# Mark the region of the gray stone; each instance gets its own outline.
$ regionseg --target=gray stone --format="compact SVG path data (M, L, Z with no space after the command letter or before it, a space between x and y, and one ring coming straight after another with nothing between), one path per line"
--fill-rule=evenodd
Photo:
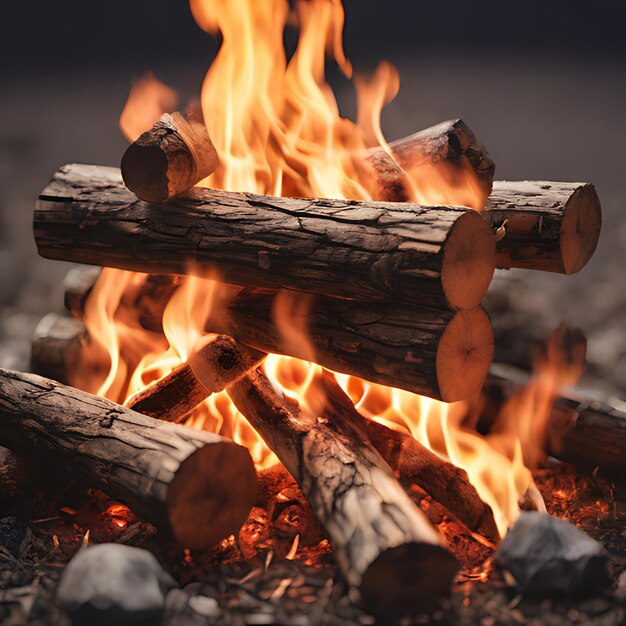
M154 556L146 550L117 544L102 544L80 549L64 570L57 592L57 604L68 612L74 625L92 626L117 624L122 625L154 623L163 613L166 591L176 586L175 581L162 568Z
M601 544L584 533L568 522L537 511L523 512L494 555L494 563L501 568L510 572L521 589L528 593L550 594L554 593L569 594L593 591L599 587L608 585L610 580L608 558Z

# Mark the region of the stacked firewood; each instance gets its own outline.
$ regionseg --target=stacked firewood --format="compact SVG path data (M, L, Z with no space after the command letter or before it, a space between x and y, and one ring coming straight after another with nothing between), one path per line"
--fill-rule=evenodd
M23 454L60 462L153 521L171 529L178 541L191 548L205 548L238 529L255 499L256 477L247 450L218 436L195 432L175 424L211 394L224 389L299 485L330 540L340 570L373 610L393 612L426 608L448 591L457 567L442 538L406 493L401 483L418 485L472 530L497 542L498 536L491 510L481 501L464 472L439 458L409 436L362 417L330 373L319 378L319 416L314 421L277 393L261 367L268 351L315 361L326 368L446 401L467 399L481 391L493 357L493 336L489 319L480 306L496 268L522 267L569 274L581 270L594 252L600 228L600 205L592 184L493 181L494 165L484 148L463 121L447 122L391 144L391 153L374 149L360 162L367 169L373 201L285 198L189 187L211 173L218 161L203 126L176 115L163 119L129 148L119 169L81 165L62 166L40 196L35 215L35 239L43 257L148 273L137 302L138 318L145 327L161 333L161 314L181 275L217 270L230 287L226 314L207 319L206 331L219 336L198 344L186 362L136 396L124 407L37 376L6 372L0 373L0 443ZM48 317L42 324L33 345L33 361L39 371L59 380L71 380L72 355L88 338L79 320L98 272L75 271L68 279L65 302L76 320ZM469 172L487 201L483 210L406 203L411 187L406 172L425 165ZM306 299L306 333L314 350L285 338L273 315L275 299L286 294L295 301Z

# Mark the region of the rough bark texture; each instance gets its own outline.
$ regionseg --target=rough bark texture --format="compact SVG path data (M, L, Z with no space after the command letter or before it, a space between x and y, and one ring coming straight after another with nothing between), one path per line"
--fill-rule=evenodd
M374 192L377 199L393 202L405 202L412 196L407 186L407 172L419 172L419 168L425 165L441 166L455 171L464 170L472 171L485 200L491 192L495 170L495 164L484 147L461 118L444 122L407 137L391 142L389 146L394 156L395 162L383 149L377 148L370 150L366 162L376 173L376 188Z
M172 114L166 114L149 130L144 133L126 150L121 163L121 170L125 185L141 199L150 202L165 202L177 195L186 191L215 171L219 163L219 159L203 122L192 119L188 120L181 114L177 112Z
M444 460L423 446L409 434L392 429L361 415L330 373L324 373L323 378L323 385L326 398L324 417L331 419L338 429L344 428L357 434L360 438L367 437L398 477L406 484L415 484L431 495L433 499L444 506L471 530L481 533L494 541L499 541L499 536L491 508L482 501L475 489L471 484L465 471Z
M165 206L140 202L124 188L117 169L79 165L63 166L42 193L35 214L35 236L41 256L140 271L179 274L218 270L226 282L254 287L287 288L350 299L402 300L419 304L471 308L479 304L493 276L495 243L490 229L474 211L447 207L422 207L418 205L266 197L196 188Z
M363 600L370 609L378 613L394 614L430 609L441 596L447 594L457 566L437 532L403 491L390 469L368 441L347 437L326 424L323 417L314 424L297 416L292 408L279 397L263 374L257 370L229 388L229 394L239 409L277 455L298 483L317 517L328 533L339 568L350 585L360 589Z
M169 374L132 396L125 402L125 406L144 414L169 421L178 421L213 393L223 390L260 364L266 355L246 346L239 346L229 337L223 335L210 338L194 350L187 363L182 364Z
M204 549L237 530L246 518L256 496L257 484L253 463L246 449L215 435L165 423L136 413L109 401L38 376L0 369L0 444L40 463L42 459L70 470L73 474L133 508L136 513L172 530L177 541L186 547Z
M320 296L308 298L293 292L278 295L243 290L229 302L225 311L216 310L207 322L206 329L212 332L225 332L241 342L267 352L279 353L316 362L328 369L357 376L370 381L449 401L461 400L475 395L481 388L493 356L493 334L488 317L481 308L456 312L447 310L423 309L400 304L381 304L346 301Z
M85 346L89 341L89 336L83 324L79 320L61 316L55 313L48 313L38 324L33 335L31 346L31 365L34 372L62 383L69 384L74 378L74 374L79 366L81 353Z
M593 185L586 183L565 183L538 181L496 181L493 191L482 214L493 227L501 230L501 237L497 242L496 265L500 268L523 268L570 274L577 272L585 266L595 251L601 228L601 209L598 196Z

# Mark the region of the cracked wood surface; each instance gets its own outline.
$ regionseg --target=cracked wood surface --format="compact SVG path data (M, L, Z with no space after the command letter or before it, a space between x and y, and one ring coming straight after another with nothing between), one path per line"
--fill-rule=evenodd
M229 534L237 531L247 516L256 496L257 484L253 462L245 448L216 435L158 421L125 408L110 401L36 375L0 369L0 443L38 464L58 464L91 486L128 505L138 514L172 531L174 536L182 546L199 549L208 548Z
M570 274L580 271L587 263L596 249L602 222L600 202L594 186L588 183L566 183L542 181L496 181L493 191L482 214L494 228L503 227L504 235L497 243L496 262L498 268L523 268Z
M295 408L280 397L262 372L257 370L229 388L228 392L238 408L276 454L299 485L318 519L327 532L340 570L350 586L359 589L364 602L372 611L389 615L412 611L427 610L435 605L440 597L449 593L451 582L458 566L444 545L442 538L400 486L389 467L368 440L347 436L334 428L323 415L314 422L301 417Z
M480 303L493 276L495 245L491 230L475 212L466 209L386 203L268 197L196 188L164 206L140 201L122 185L119 169L80 165L68 165L61 168L39 198L34 227L39 253L44 257L146 272L179 274L218 271L226 282L253 287L286 288L349 299L401 300L426 305L472 308Z

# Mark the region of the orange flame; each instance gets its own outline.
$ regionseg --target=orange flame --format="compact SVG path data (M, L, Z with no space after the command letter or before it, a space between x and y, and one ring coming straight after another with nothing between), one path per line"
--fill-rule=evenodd
M367 147L378 145L391 154L380 125L381 110L398 93L398 74L389 64L382 64L371 79L357 78L358 124L341 118L335 97L324 76L325 52L329 53L348 78L353 70L342 48L343 8L338 0L299 1L291 14L287 0L191 0L191 10L198 24L210 33L221 33L222 45L206 76L200 96L204 119L220 158L220 168L201 184L222 189L280 195L370 199L369 186L354 166ZM143 328L131 294L141 290L147 276L106 268L88 300L84 320L93 342L86 350L86 362L109 359L109 372L98 384L98 393L121 402L184 362L203 335L206 318L220 308L226 287L215 276L186 278L168 302L163 313L163 333ZM373 384L352 376L335 374L359 410L368 417L409 432L430 449L465 469L481 497L492 507L502 535L519 514L518 502L532 482L524 462L523 432L515 428L485 437L461 427L466 403L447 404L400 390ZM319 402L315 382L322 370L314 362L314 349L306 332L306 299L293 300L284 293L275 301L274 322L286 341L298 342L307 361L271 354L263 366L274 387L316 419ZM236 408L225 391L212 395L188 416L185 424L223 434L248 447L258 467L267 467L278 461ZM471 176L432 165L409 173L412 198L422 202L463 204L481 209L483 192ZM128 137L133 138L173 104L170 93L152 84L151 89L135 88L120 121ZM296 51L289 60L283 46L283 30L294 23L301 30ZM141 110L142 92L147 114L138 122L132 111Z

